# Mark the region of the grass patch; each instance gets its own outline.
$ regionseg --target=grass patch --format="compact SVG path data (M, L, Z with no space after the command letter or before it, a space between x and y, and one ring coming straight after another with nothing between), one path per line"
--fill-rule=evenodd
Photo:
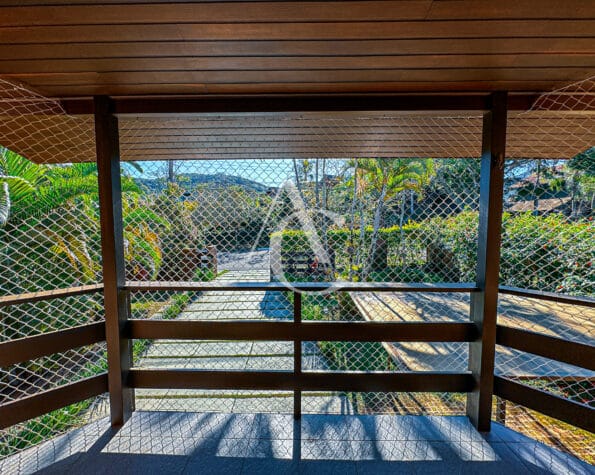
M8 430L8 435L4 437L0 441L0 457L6 457L24 449L44 441L59 434L80 426L85 422L84 414L92 404L94 399L91 398L48 413L35 419L27 421L22 428L16 431Z
M0 457L5 457L44 441L82 425L86 422L85 414L92 405L95 398L91 398L48 413L7 430L8 434L0 438ZM146 318L153 313L157 312L165 306L161 319L175 319L198 294L196 293L185 292L173 294L168 303L164 302L139 300L131 303L132 318ZM79 379L94 376L107 371L107 357L105 353L100 361L88 362L78 373ZM132 342L133 361L137 361L146 351L151 344L151 340L139 339ZM209 281L218 276L211 270L197 269L195 279L201 281ZM222 275L227 271L223 271L217 275Z

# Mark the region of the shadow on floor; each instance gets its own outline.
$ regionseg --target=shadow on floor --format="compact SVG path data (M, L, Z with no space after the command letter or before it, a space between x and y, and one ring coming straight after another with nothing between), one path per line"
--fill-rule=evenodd
M119 430L112 430L106 418L0 462L0 473L25 473L96 474L209 473L226 474L338 473L342 475L369 473L497 473L501 474L534 473L592 473L589 465L497 424L489 434L478 434L465 417L403 416L304 415L301 421L294 422L291 415L153 412L138 412Z

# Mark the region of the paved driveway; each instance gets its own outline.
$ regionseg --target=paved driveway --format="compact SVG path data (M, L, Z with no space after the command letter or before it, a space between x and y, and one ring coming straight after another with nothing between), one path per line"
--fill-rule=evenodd
M153 343L139 362L138 366L146 368L173 368L238 371L263 370L293 370L293 342L221 341L197 341L159 340ZM138 389L137 393L137 410L152 410L291 413L293 409L293 392L185 390L156 390ZM183 320L292 320L292 305L285 293L260 291L238 292L208 291L195 298L177 318ZM246 253L220 253L218 260L219 271L227 271L213 282L240 281L270 281L268 250ZM303 412L351 413L351 407L345 398L336 394L323 393L316 395L303 395ZM316 345L305 343L303 351L305 368L313 361L320 370L325 360Z

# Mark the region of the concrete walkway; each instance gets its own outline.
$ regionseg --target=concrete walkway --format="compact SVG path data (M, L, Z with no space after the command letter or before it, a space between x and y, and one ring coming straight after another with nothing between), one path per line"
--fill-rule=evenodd
M137 365L144 368L175 368L232 371L268 370L293 371L293 343L278 341L197 341L159 340L153 343ZM136 404L138 410L207 411L241 413L267 412L288 413L293 412L293 392L273 391L154 390L138 389L136 393ZM199 296L179 315L178 320L292 320L293 312L287 293L258 291L236 292L208 291ZM268 251L258 251L250 253L225 254L219 258L219 270L227 271L212 283L234 281L268 282L270 278L269 272ZM345 397L327 393L314 395L304 394L302 405L304 412L351 413L350 406ZM325 359L315 344L305 342L303 350L305 369L315 364L317 369L324 369Z

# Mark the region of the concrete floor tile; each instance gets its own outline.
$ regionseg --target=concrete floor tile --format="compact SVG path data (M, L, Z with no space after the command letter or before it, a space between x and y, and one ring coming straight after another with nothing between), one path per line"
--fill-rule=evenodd
M283 460L262 458L264 459L246 459L243 465L241 474L246 475L277 475L294 474L299 473L299 467L297 462L292 460Z
M544 473L590 475L594 473L593 467L567 454L535 441L528 442L503 426L495 426L494 436L489 438L474 431L464 418L442 418L388 416L304 415L301 421L294 421L291 415L275 414L248 414L153 412L137 411L120 430L111 430L107 420L89 425L0 461L0 472L14 474L39 472L49 474L99 474L204 473L264 473L268 475L288 473L424 473L539 474Z
M415 473L410 463L406 462L371 461L360 461L355 463L357 475L385 475L402 474L411 475Z
M298 469L299 475L357 475L356 462L332 461L303 461L299 463Z
M199 457L194 457L189 460L183 472L184 475L233 475L241 473L244 462L244 458L211 457L205 456L197 456Z

